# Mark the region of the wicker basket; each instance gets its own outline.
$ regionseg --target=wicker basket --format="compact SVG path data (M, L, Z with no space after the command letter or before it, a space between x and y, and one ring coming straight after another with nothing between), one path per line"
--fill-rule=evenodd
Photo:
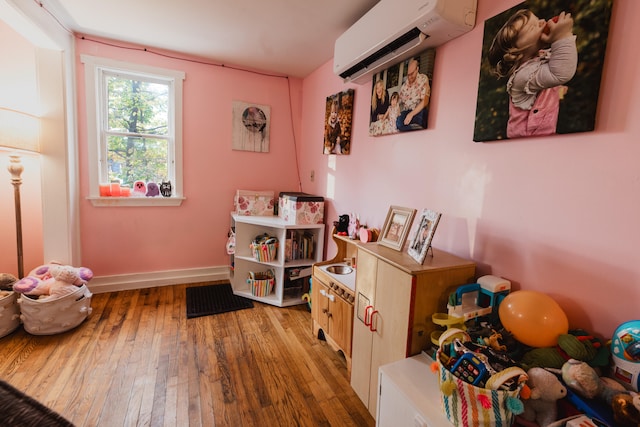
M249 277L246 282L250 285L252 295L259 297L265 297L269 295L272 291L275 283L275 275L272 269L267 271L254 273L255 272L249 272Z
M250 244L251 251L253 256L257 261L262 262L271 262L277 259L277 252L278 244L277 240L271 239L275 241L268 241L268 243L258 243L254 242Z

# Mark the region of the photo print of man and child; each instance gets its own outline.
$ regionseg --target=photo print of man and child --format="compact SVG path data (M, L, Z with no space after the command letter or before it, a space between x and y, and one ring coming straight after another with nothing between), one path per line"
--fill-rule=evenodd
M485 21L482 55L473 141L479 142L591 131L595 128L596 111L613 0L560 0L556 1L530 0L521 3Z
M435 49L428 49L421 54L400 63L374 75L372 87L369 134L373 136L378 136L416 130L427 129L428 115L435 55Z

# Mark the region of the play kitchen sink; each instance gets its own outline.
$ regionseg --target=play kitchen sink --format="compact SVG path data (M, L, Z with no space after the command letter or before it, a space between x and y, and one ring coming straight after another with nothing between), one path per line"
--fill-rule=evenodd
M325 272L329 277L330 281L337 282L341 284L345 287L353 291L355 290L355 280L356 270L350 266L346 264L331 264L327 265L319 266L319 269Z
M353 272L353 268L347 265L339 264L335 265L331 265L326 268L327 272L334 274L341 275L349 274Z

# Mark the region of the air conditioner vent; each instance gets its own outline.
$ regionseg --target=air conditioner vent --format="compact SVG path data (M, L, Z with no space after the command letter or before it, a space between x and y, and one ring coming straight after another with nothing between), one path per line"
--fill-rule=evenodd
M393 55L395 51L400 49L409 44L414 44L417 39L420 42L425 39L420 40L422 32L418 28L414 28L390 43L353 66L339 75L344 79L345 79L356 74L360 71L367 68L386 56Z
M477 0L403 0L399 2L395 0L381 0L341 35L335 41L333 68L334 73L346 82L361 84L371 80L371 76L400 62L417 55L429 48L434 48L473 29L477 10Z

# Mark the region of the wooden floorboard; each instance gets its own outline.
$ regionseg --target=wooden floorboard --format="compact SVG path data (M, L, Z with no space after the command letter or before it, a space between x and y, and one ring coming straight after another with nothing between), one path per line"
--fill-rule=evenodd
M22 327L0 340L0 378L61 414L77 426L233 426L373 426L375 422L350 386L345 360L325 343L313 336L310 314L304 305L281 308L254 302L254 308L192 319L186 319L186 287L195 285L171 286L94 295L91 303L92 313L80 326L71 331L51 336L36 336L26 333Z

